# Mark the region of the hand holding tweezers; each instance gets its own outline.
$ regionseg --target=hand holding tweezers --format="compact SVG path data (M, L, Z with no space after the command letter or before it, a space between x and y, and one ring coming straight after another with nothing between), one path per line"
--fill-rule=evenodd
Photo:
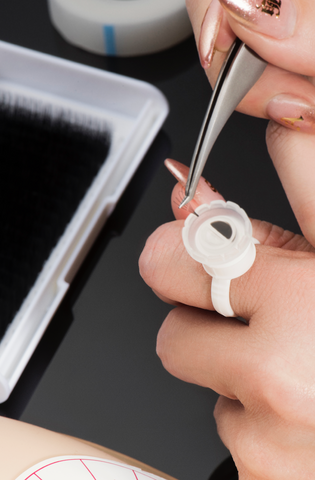
M260 77L268 64L246 45L238 39L236 39L222 67L213 92L201 131L195 149L186 185L185 198L178 208L181 208L193 199L199 180L211 150L219 134L227 121L237 106Z

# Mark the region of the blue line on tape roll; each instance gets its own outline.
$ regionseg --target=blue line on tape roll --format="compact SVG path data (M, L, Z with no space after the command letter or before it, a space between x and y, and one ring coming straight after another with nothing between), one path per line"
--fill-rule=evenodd
M110 25L104 25L104 35L105 49L105 53L108 55L115 56L116 54L115 30L114 26Z
M187 38L191 33L191 27L185 5L185 0L51 0L47 0L51 19L54 26L66 40L75 45L95 53L108 55L127 56L147 54L160 51L174 45Z

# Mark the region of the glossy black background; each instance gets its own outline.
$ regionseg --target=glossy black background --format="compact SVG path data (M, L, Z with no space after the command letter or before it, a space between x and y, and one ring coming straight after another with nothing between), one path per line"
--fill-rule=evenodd
M170 103L170 114L158 136L83 265L30 363L9 400L0 407L0 414L87 439L132 456L183 480L193 479L205 480L227 454L217 435L212 413L216 398L214 392L176 380L164 370L155 352L155 341L158 330L170 308L155 297L139 276L137 261L147 237L159 224L173 220L169 200L174 181L162 164L167 155L189 164L211 91L200 65L193 37L166 52L137 58L107 58L91 54L67 44L50 24L46 2L42 0L14 0L7 2L0 1L0 39L57 56L151 82L164 93ZM298 228L266 150L264 141L266 121L253 119L234 113L216 144L204 174L227 199L239 203L250 216L267 220L298 232Z

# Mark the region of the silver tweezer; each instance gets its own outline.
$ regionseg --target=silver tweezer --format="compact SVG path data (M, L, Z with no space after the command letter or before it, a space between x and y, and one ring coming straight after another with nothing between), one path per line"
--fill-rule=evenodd
M222 67L212 94L210 102L199 136L194 152L186 185L185 197L178 208L181 208L193 199L199 180L211 150L218 136L229 118L237 106L261 76L267 65L268 64L246 45L237 38L232 46Z

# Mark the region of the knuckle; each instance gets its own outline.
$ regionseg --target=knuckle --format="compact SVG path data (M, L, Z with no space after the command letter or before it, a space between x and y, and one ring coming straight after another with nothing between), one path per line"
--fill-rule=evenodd
M283 322L277 324L276 319L283 319L286 314L288 318L285 332L287 337L294 331L295 335L297 322L289 321L295 315L301 315L301 308L304 314L310 315L315 306L315 299L313 293L313 286L315 282L315 256L306 247L305 251L295 252L290 251L292 237L284 232L276 230L272 235L278 236L276 241L283 243L283 249L277 249L269 245L258 245L256 260L250 270L235 281L235 288L231 282L231 295L234 311L239 311L251 318L259 311L260 315L266 315L266 321L262 326L262 331L266 331L267 324L274 329ZM251 293L240 296L238 291ZM301 238L301 247L306 246Z
M312 388L313 381L302 378L301 373L295 371L295 369L288 360L275 355L269 363L266 379L261 387L261 396L263 401L268 407L280 420L286 424L304 426L308 428L315 428L314 410Z
M187 312L187 307L181 306L182 307L177 307L170 312L164 321L157 336L156 349L157 354L166 370L172 375L183 380L195 383L195 377L191 378L191 364L192 362L190 353L188 353L189 347L188 341L190 330L189 321L185 323L185 313L188 314L188 318L190 321L190 311Z
M270 437L260 430L260 425L263 420L250 414L244 408L239 402L232 402L224 397L220 397L216 405L214 413L219 435L222 441L231 452L239 471L240 478L244 478L248 479L255 478L261 478L262 473L264 474L263 479L274 480L278 478L271 475L275 472L268 471L268 466L272 458L273 452L269 447L270 443Z
M260 243L266 246L270 246L280 248L289 249L294 241L293 250L298 241L300 243L303 238L302 236L295 234L278 226L265 221L257 220L252 220L253 227L259 232L259 238Z
M170 373L175 375L176 367L176 356L174 352L173 346L179 308L171 310L171 311L166 318L163 323L158 333L157 337L156 348L156 352L162 363L165 369Z

